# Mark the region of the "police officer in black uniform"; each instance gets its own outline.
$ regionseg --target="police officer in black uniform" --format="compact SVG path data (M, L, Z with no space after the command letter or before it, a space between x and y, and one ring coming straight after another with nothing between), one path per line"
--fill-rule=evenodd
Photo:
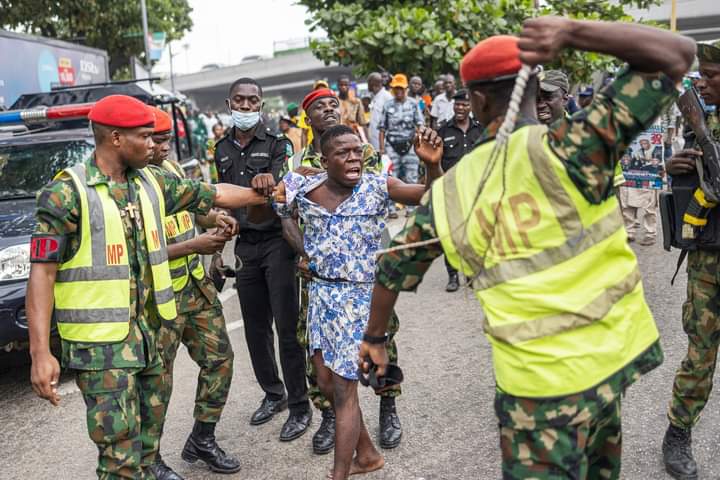
M463 89L456 92L452 97L454 101L454 116L449 120L441 124L438 130L438 134L443 140L444 147L441 168L446 171L456 164L462 157L473 149L483 130L480 124L469 115L471 109L467 90ZM446 260L445 262L449 277L446 291L451 292L457 291L459 287L458 273Z
M272 214L265 216L268 220L257 223L250 222L245 208L233 212L239 223L240 231L235 246L235 252L242 262L242 266L235 276L244 323L245 334L253 368L258 382L265 393L265 398L250 419L251 425L260 425L270 420L276 414L289 407L290 414L281 431L280 441L291 441L305 433L313 415L309 405L305 375L305 355L295 335L298 318L298 296L295 283L295 254L283 238L279 218ZM292 144L286 137L272 133L261 121L262 89L254 79L242 78L233 83L226 101L232 116L233 126L217 144L215 158L220 181L253 188L265 194L271 193L288 158L292 156ZM272 323L274 317L279 340L279 354L285 386L279 376L275 356Z

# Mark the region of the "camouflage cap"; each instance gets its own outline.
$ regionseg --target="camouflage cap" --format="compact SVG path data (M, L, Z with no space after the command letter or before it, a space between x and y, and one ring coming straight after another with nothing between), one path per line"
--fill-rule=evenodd
M715 63L720 64L720 41L709 44L697 43L697 52L696 54L699 62L704 63Z
M543 72L540 77L540 88L544 91L549 92L553 92L561 88L566 94L569 90L569 83L567 75L561 71L557 70L549 70Z

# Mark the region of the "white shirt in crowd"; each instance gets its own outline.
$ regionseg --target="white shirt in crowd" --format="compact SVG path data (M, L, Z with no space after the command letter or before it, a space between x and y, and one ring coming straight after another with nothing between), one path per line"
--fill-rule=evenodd
M454 115L454 99L448 99L447 94L443 93L433 99L430 115L437 119L438 123L444 121L449 121Z
M370 120L368 128L369 132L369 141L376 151L379 150L379 133L378 126L382 118L384 104L393 98L392 94L386 89L382 88L379 92L374 95L370 107Z

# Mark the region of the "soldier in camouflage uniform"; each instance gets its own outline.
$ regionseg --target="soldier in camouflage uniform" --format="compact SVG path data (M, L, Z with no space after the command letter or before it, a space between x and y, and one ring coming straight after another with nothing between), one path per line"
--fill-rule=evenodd
M289 163L282 176L291 168L308 167L315 169L323 169L319 149L319 140L324 130L340 123L341 114L339 101L335 96L316 97L305 108L314 139L306 148L289 159ZM313 439L313 451L317 454L325 454L330 452L334 445L335 418L330 402L325 398L317 384L317 375L312 361L308 361L306 366L309 385L309 395L313 403L322 413L323 420ZM395 448L400 444L402 429L395 405L395 398L401 394L401 388L399 384L394 388L381 392L380 431L380 445L384 448ZM297 333L298 340L306 351L308 347L307 323L308 299L307 277L302 274L303 269L301 264L298 275L300 298L300 310ZM387 347L390 361L397 364L398 352L395 337L399 329L399 319L394 310L388 328L388 338ZM371 144L363 144L364 171L379 174L382 170L380 159Z
M126 244L129 268L129 331L125 339L119 342L85 343L62 340L62 366L73 371L87 408L87 425L90 438L98 447L98 479L155 479L150 467L155 460L159 445L164 407L161 398L164 369L159 347L160 320L156 305L146 235L135 209L139 202L139 192L128 186L146 164L152 151L153 115L144 104L129 97L112 96L97 103L91 112L96 148L94 156L84 162L87 187L104 186L119 210ZM32 360L31 381L35 393L57 406L60 401L57 390L60 366L49 350L50 319L53 307L53 292L58 267L72 258L80 248L80 197L69 175L64 174L39 191L37 202L37 227L31 241L32 263L27 296L27 309ZM249 189L224 184L216 186L180 179L155 167L149 167L163 193L166 213L171 214L184 210L206 215L215 202L220 207L235 208L264 203L263 197Z
M676 98L676 85L692 61L693 43L668 33L631 25L584 22L548 17L526 21L519 41L503 55L498 47L481 45L494 40L510 43L506 37L495 37L480 44L464 58L461 71L475 71L481 80L469 86L476 119L487 126L477 148L494 138L508 106L501 99L507 99L512 88L508 64L515 60L514 72L521 68L517 58L519 47L521 62L532 64L549 62L565 47L599 50L625 60L631 65L619 73L615 81L603 89L586 109L569 118L561 118L549 126L545 142L566 167L567 175L584 199L594 206L612 198L615 166L626 146ZM619 478L621 445L620 401L625 389L642 375L661 364L663 355L657 338L642 352L597 385L578 392L557 396L553 392L537 397L517 397L496 386L495 408L499 423L503 479ZM415 290L434 259L444 253L440 243L400 249L379 258L370 319L366 332L370 339L383 333L386 321L400 291ZM434 187L425 197L403 231L392 240L392 247L438 238L437 220L431 199L437 192ZM537 123L535 108L536 78L532 78L520 106L516 131ZM367 371L369 366L364 359L369 358L378 366L377 374L382 376L387 360L383 346L363 342L360 351L361 366ZM488 333L495 354L505 346L518 356L518 365L495 364L495 372L523 371L522 347L495 339ZM556 354L546 342L546 362L563 362L564 347L561 343ZM631 40L636 47L635 53L628 53L624 43ZM623 355L608 348L607 356ZM515 228L514 224L502 222L503 227ZM641 73L660 69L658 74ZM673 51L673 58L661 57ZM507 70L495 74L503 65ZM547 340L559 338L564 332Z
M720 251L699 249L689 251L687 269L688 276L687 289L687 299L683 305L682 318L683 329L688 336L688 351L676 374L668 414L670 424L663 440L663 453L666 469L676 479L696 479L698 474L691 447L691 430L698 420L711 392L720 338ZM706 105L720 106L720 41L713 46L698 44L697 53L701 78L696 85ZM694 133L687 132L685 149L667 160L667 172L684 182L692 174L697 180L695 156L703 154L695 145ZM707 115L706 122L714 140L720 143L720 122L716 111ZM720 220L720 208L711 209L707 228L712 229Z
M213 210L208 216L196 216L194 221L202 227L213 230L184 240L180 239L178 225L186 218L170 217L166 226L169 260L183 259L182 267L178 267L184 276L187 283L175 291L177 317L173 320L163 320L159 336L161 354L165 368L162 384L161 400L165 410L162 417L164 422L173 387L173 364L181 342L185 345L191 357L200 367L195 403L195 425L182 453L183 460L194 462L201 459L214 471L220 473L236 473L241 467L239 460L225 454L215 441L214 430L228 397L233 374L233 364L234 356L217 291L212 282L205 274L199 279L193 273L193 261L200 263L199 254L212 254L222 250L227 240L237 233L237 222L233 217ZM155 107L154 155L151 163L182 179L184 175L182 169L168 159L172 134L172 121L168 114ZM152 468L158 480L175 480L181 478L167 466L158 453ZM188 232L195 233L195 225L187 225ZM171 264L171 274L174 278L177 274Z

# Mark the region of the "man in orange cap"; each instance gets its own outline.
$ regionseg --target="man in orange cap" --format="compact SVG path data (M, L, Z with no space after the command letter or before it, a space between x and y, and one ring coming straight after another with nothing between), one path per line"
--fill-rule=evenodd
M424 125L424 119L416 99L407 97L408 81L404 74L395 74L390 83L393 98L384 104L378 127L379 133L379 152L381 156L387 153L393 165L392 175L408 184L417 184L419 173L419 159L415 153L413 145L416 129ZM396 207L391 204L389 218L397 218ZM412 207L407 207L406 213L408 217L412 211Z
M31 383L37 395L59 405L58 385L60 365L49 349L51 317L55 318L62 345L62 365L74 373L87 408L87 425L90 438L98 447L97 477L103 479L148 478L158 450L163 372L158 338L161 322L174 322L176 311L165 238L162 231L164 217L186 210L206 215L213 205L230 208L264 204L267 199L252 189L223 184L215 186L179 178L154 166L146 168L153 154L154 115L146 105L131 97L113 94L98 101L89 113L97 148L90 158L62 172L38 193L36 231L31 238L31 268L26 301L32 362Z
M676 87L693 61L694 41L666 31L633 24L578 21L553 16L527 20L519 37L495 36L478 43L463 59L460 72L468 91L475 118L486 128L478 146L438 180L391 246L407 247L379 257L369 322L358 362L368 372L373 361L382 377L388 362L383 339L389 315L400 291L415 290L433 260L444 253L452 266L468 277L484 309L483 327L492 347L496 386L495 410L499 420L503 479L619 478L621 443L620 399L627 386L663 361L657 329L644 297L637 261L628 244L613 188L614 168L627 145L676 99ZM582 113L546 126L536 118L537 75L531 75L521 100L510 102L512 88L523 63L533 66L551 62L566 47L616 56L628 64ZM518 115L512 131L499 130L507 143L496 142L496 134L509 107ZM409 245L415 242L435 239L440 243Z
M228 240L237 233L238 225L235 218L217 210L212 210L207 216L191 214L183 211L165 218L164 228L168 246L168 259L178 315L174 321L163 322L159 336L165 368L161 401L164 409L160 416L161 426L164 422L173 388L173 364L181 342L185 345L190 356L200 368L194 410L195 424L182 453L182 458L193 463L200 458L212 470L219 473L234 473L241 469L240 461L226 454L216 443L214 432L229 394L233 371L234 356L217 290L205 271L200 255L211 255L221 251ZM151 163L180 179L186 178L183 170L169 159L172 136L172 118L164 111L154 106L155 124L153 136L154 148ZM180 477L165 464L159 452L152 469L158 480L172 480ZM208 231L196 236L195 222Z

